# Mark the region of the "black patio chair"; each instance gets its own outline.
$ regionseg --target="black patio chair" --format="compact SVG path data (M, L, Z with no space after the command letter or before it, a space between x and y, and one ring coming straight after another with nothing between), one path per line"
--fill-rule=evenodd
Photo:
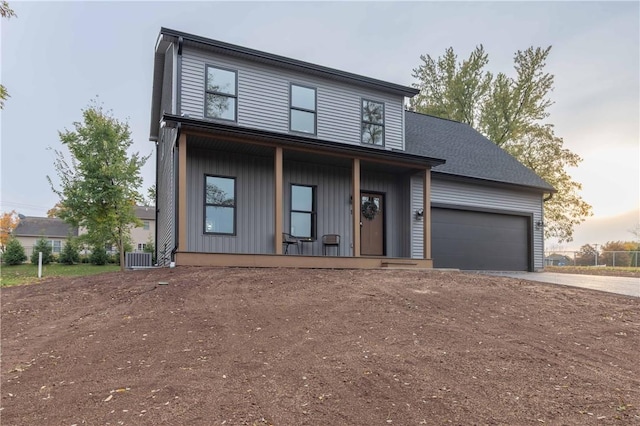
M294 245L297 247L298 254L300 254L300 240L290 234L286 233L282 233L282 242L285 248L284 253L284 254L288 254L288 252L289 246Z
M323 251L323 255L327 255L326 254L327 247L336 247L337 251L337 255L340 256L340 235L338 234L326 234L322 236Z

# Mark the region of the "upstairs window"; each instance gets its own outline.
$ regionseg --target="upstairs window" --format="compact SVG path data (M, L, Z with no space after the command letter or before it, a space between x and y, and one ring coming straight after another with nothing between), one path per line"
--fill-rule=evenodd
M205 117L222 119L232 121L236 121L237 102L237 75L236 71L227 70L211 66L206 66L205 91Z
M150 230L150 225L149 221L143 221L143 230Z
M301 238L316 238L316 188L313 186L291 185L291 210L290 231L291 235Z
M362 99L362 143L380 146L384 146L384 103Z
M316 134L316 89L293 84L291 84L290 101L290 130L292 131L312 134Z
M204 233L218 234L235 235L235 211L236 205L235 182L235 178L231 178L214 176L205 176L205 216Z

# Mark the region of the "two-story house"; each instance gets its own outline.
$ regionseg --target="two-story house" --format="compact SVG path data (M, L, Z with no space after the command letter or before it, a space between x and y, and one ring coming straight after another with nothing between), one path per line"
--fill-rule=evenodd
M542 231L534 225L542 220L542 198L554 189L467 125L404 111L405 99L419 93L416 89L163 28L156 43L150 137L157 147L157 247L159 264L241 266L277 266L367 268L390 266L453 267L471 253L459 239L483 239L485 246L496 246L492 235L485 232L487 220L516 240L518 260L499 269L535 269L539 258L542 267ZM474 269L494 269L491 258L469 263L481 266ZM474 243L472 256L487 256L485 247ZM444 154L458 157L451 168L436 172L450 160ZM440 265L432 250L438 250L443 261Z
M144 251L148 242L154 243L155 239L155 206L135 206L135 216L142 222L142 226L132 227L130 228L132 244L134 251Z

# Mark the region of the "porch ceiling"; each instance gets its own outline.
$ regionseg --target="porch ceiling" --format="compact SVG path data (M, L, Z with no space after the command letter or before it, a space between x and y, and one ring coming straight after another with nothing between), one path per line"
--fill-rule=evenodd
M199 135L188 135L187 137L189 149L212 150L243 154L245 155L267 157L272 157L274 153L274 148L270 146L266 146L261 144L241 143L234 141L223 140L212 137L207 137Z
M201 135L188 135L188 141L190 149L208 150L212 150L243 154L244 155L266 157L273 157L274 153L274 148L267 145L247 143L217 139L214 137L208 137ZM316 152L312 152L293 150L285 148L283 154L284 161L308 162L308 163L329 165L348 168L351 168L351 159L347 157L327 155ZM398 165L368 161L362 161L361 168L364 171L380 172L397 174L412 173L418 173L420 169L398 166Z
M373 147L354 145L317 139L309 137L289 134L283 134L257 129L199 119L168 114L164 114L163 119L168 127L180 127L182 131L192 136L197 135L218 139L241 143L272 146L281 146L286 150L293 150L311 152L316 154L334 157L359 158L368 162L377 162L398 165L402 168L411 168L422 169L444 164L445 160L406 153L402 151L381 149Z

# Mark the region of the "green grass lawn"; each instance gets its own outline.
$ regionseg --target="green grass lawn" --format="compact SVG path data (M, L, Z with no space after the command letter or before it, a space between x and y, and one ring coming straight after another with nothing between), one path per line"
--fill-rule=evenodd
M66 265L53 263L48 265L44 265L42 276L44 278L60 276L84 276L116 271L121 268L117 265L107 265L99 266L88 264ZM23 265L8 266L2 265L0 276L0 286L4 287L9 286L34 283L38 281L38 269L37 265L29 264L21 264Z
M549 272L567 273L576 274L610 276L617 276L640 277L640 267L623 267L597 266L545 266L544 271Z

